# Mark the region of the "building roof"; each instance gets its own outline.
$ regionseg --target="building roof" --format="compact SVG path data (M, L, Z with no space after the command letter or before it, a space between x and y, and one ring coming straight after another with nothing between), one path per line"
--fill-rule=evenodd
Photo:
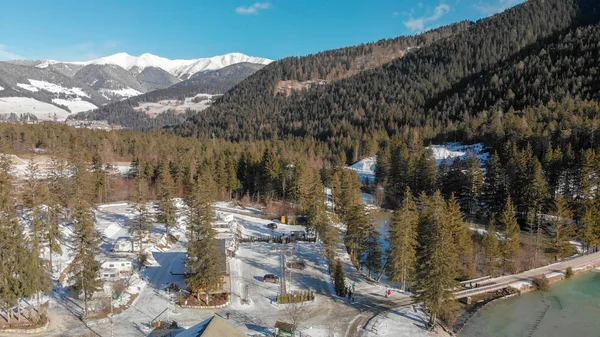
M247 337L247 335L241 332L228 322L220 317L216 315L192 327L191 328L176 335L176 337Z

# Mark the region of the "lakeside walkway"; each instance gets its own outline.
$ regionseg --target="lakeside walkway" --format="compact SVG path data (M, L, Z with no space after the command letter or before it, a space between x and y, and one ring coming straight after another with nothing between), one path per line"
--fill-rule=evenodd
M486 280L484 286L475 288L461 290L456 292L455 295L456 299L459 299L480 294L494 291L502 289L513 283L525 281L532 281L534 278L553 273L561 273L570 267L575 270L577 269L589 267L596 267L600 266L600 252L590 254L563 261L542 267L528 270L518 274L508 275Z

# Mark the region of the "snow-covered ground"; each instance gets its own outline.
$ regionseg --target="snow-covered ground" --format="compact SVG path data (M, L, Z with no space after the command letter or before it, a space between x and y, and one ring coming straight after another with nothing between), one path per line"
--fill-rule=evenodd
M66 88L56 84L44 81L28 79L31 84L24 84L18 83L17 86L30 91L35 92L41 90L57 94L61 94L70 95L81 97L89 97L89 95L80 88L76 87L70 88Z
M115 98L113 97L123 98L127 98L140 95L143 93L129 87L126 88L118 89L99 89L99 90L105 98L110 99Z
M403 337L434 336L435 334L426 330L426 325L428 321L428 316L419 305L412 305L398 308L393 310L387 311L375 317L366 325L360 337Z
M369 182L373 183L375 179L376 157L369 157L363 159L360 161L348 167L348 168L356 171L358 175L360 180L364 183L368 180Z
M489 160L490 154L486 152L483 152L484 147L484 143L480 143L469 145L465 145L458 143L449 143L442 145L431 145L426 148L432 150L434 156L439 166L445 158L448 161L455 159L455 158L464 159L468 156L477 156L482 164L486 163Z
M134 108L135 110L143 112L152 117L165 112L168 110L174 110L178 114L184 113L188 109L195 111L200 111L204 110L210 106L213 98L220 95L199 94L193 97L186 97L184 101L176 100L163 100L155 103L153 102L148 102L140 103L139 106ZM204 99L197 103L193 101L196 98Z
M484 144L480 143L469 145L463 145L459 143L449 143L441 145L432 145L425 148L430 149L439 166L445 158L448 161L452 160L456 158L463 159L470 155L477 156L482 164L483 165L489 160L490 154L484 151ZM367 157L349 166L348 168L356 171L362 183L375 181L375 172L377 160L376 157Z
M2 97L0 100L0 114L7 114L14 113L18 115L23 114L30 114L34 115L41 120L53 120L64 121L70 116L69 112L54 105L36 100L32 98L24 97Z
M153 242L147 249L151 254L151 264L132 276L127 289L122 298L113 305L128 303L135 296L129 308L113 318L113 336L144 336L150 333L149 323L154 319L175 320L182 326L191 327L216 313L222 317L229 313L231 323L249 336L270 336L276 321L289 321L286 314L290 311L289 306L273 303L280 291L281 285L263 282L264 274L276 274L283 280L281 265L283 253L287 260L300 259L306 262L306 269L285 272L288 291L301 290L311 290L315 292L315 301L304 304L302 310L306 316L300 327L303 336L322 337L345 337L350 329L357 331L360 326L364 325L375 309L384 306L397 306L410 301L409 297L395 290L391 299L383 297L388 285L368 281L351 266L348 254L340 242L336 251L346 270L347 285L355 288L356 299L354 303L335 295L321 243L297 243L285 245L265 242L241 243L235 257L230 260L231 303L227 308L211 310L201 310L174 308L171 302L174 295L163 290L169 283L176 283L182 288L185 284L182 274L186 255L185 216L179 216L178 227L171 232L181 240L173 246L164 246L164 225L155 223L152 232ZM101 257L110 255L110 249L118 237L127 235L130 220L134 216L130 203L100 204L96 213L96 224L103 237L100 247L103 253ZM266 226L271 220L256 217L257 209L241 210L233 203L216 203L217 211L222 218L233 219L239 226L242 236L285 235L304 227L279 224L273 232ZM92 324L88 327L73 319L72 314L66 310L60 296L54 296L50 303L53 321L46 335L51 336L79 336L87 334L92 330L96 335L111 336L111 324ZM398 308L372 321L378 323L372 328L387 332L386 336L421 335L419 315ZM67 265L73 254L66 253L60 257L54 257L63 265ZM248 303L243 305L242 298L246 297L246 288ZM181 211L184 206L178 199L177 204ZM69 225L64 225L64 231L72 231Z
M77 97L78 98L64 99L57 99L59 98L52 99L52 102L58 104L66 106L72 113L76 113L86 111L92 110L97 108L97 106L87 101L82 100L81 98Z

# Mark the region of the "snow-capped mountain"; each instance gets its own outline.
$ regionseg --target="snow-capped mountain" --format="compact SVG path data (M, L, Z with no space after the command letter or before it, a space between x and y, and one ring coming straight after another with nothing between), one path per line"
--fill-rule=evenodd
M249 63L267 65L273 61L269 59L249 56L241 53L231 53L219 56L215 56L210 58L204 58L185 60L172 60L147 53L137 56L133 56L126 53L118 53L113 55L85 62L75 62L43 61L35 66L39 68L44 68L50 65L63 63L86 66L91 64L102 65L116 65L128 71L132 70L137 73L148 67L161 68L179 79L184 80L199 72L213 70L217 70L238 63Z
M197 74L199 75L223 69L233 65L243 65L241 70L236 68L233 80L231 76L214 78L210 85L218 89L233 86L253 72L244 71L249 67L259 69L273 60L249 56L239 53L232 53L220 56L188 60L172 60L149 54L134 56L122 53L84 62L65 62L50 60L19 60L0 62L0 115L32 113L42 119L63 119L74 113L91 110L111 102L117 102L130 97L161 89L165 89L179 83L181 88L198 82L182 83Z

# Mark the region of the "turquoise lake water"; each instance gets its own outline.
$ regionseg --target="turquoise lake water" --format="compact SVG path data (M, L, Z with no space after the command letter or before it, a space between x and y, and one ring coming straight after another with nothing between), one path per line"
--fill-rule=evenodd
M529 336L560 336L577 337L600 336L600 272L594 271L577 276L572 279L560 282L552 286L550 291L544 292L538 291L496 302L475 314L467 324L460 335L461 337L490 336L498 337Z

